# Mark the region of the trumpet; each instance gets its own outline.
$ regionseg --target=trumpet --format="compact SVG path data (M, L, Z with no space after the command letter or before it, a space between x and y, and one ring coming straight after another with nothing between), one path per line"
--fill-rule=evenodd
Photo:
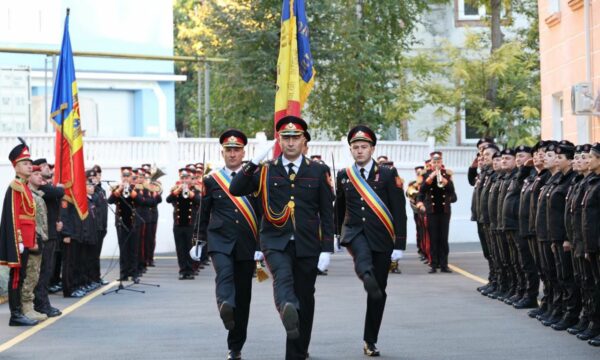
M125 182L120 186L123 188L122 194L124 198L129 198L131 194L130 192L130 188L129 183Z
M436 168L436 172L437 186L441 188L445 187L444 186L443 181L443 174L442 176L441 168Z
M185 182L183 185L182 195L184 199L188 199L190 195L190 192L187 184Z

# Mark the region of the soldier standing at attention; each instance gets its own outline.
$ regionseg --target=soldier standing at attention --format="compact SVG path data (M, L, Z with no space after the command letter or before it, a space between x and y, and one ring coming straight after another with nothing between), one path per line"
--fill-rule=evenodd
M256 212L257 206L256 197L234 197L229 191L230 180L241 172L247 138L240 130L230 129L221 134L220 140L225 167L212 172L204 177L199 236L200 240L207 240L208 252L216 272L215 278L217 303L220 315L225 327L229 332L227 340L229 351L228 360L241 359L241 351L246 339L251 297L252 279L255 267L255 260L262 260L263 255L258 249L258 221Z
M273 275L274 299L287 334L286 351L286 359L304 359L308 357L308 350L314 315L314 296L319 258L328 258L333 251L333 193L331 179L326 167L301 156L305 141L304 134L307 129L306 121L294 116L287 116L278 121L276 129L279 133L279 141L282 147L282 156L260 165L260 161L268 154L272 145L263 147L232 181L230 191L235 196L247 195L256 192L261 200L264 213L260 233L261 248L265 253L267 263Z
M363 351L366 356L380 356L376 345L385 307L387 281L391 261L398 261L406 248L406 224L407 220L402 182L395 168L378 165L372 158L377 140L374 132L366 126L358 125L348 132L348 141L352 156L355 162L352 166L338 173L337 178L335 209L338 220L338 231L341 235L340 243L348 249L353 258L356 273L368 294L363 338L364 344Z
M441 272L448 273L452 272L448 267L448 261L449 247L448 243L449 225L451 214L451 204L457 200L451 172L444 167L441 152L435 151L430 154L431 158L431 170L425 174L423 183L420 187L417 206L422 213L426 213L427 219L427 229L430 241L431 265L430 273L436 273L438 266Z

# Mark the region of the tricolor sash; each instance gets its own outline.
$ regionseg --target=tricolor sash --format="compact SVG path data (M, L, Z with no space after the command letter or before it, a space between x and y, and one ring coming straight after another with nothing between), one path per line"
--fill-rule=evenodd
M247 198L244 196L237 197L232 195L229 190L231 180L230 176L226 173L224 169L220 170L211 174L217 183L227 195L234 204L245 218L252 231L256 240L258 238L258 234L257 217L252 206Z
M346 172L350 181L359 193L361 196L385 227L393 240L395 237L394 227L393 225L391 213L385 204L366 181L360 174L356 164L347 168Z
M275 226L280 228L285 226L290 217L291 217L294 227L295 227L294 209L295 205L294 201L290 200L280 212L276 212L270 207L269 194L270 191L268 178L269 166L268 164L264 164L261 170L259 181L259 188L257 192L261 197L262 204L263 206L265 219Z

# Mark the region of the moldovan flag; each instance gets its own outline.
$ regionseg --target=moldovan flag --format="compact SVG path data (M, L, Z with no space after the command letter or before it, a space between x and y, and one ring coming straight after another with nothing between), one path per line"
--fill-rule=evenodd
M88 207L83 149L83 141L79 111L78 94L72 51L69 33L69 12L67 11L60 56L55 81L51 111L51 120L56 130L56 137L55 172L54 183L61 183L65 185L65 200L73 204L76 208L81 219L85 219L88 214Z
M277 88L276 92L274 124L276 125L278 120L288 115L301 116L301 110L313 87L316 73L313 66L313 60L310 50L309 31L304 0L283 0L281 23L280 47L277 68ZM280 150L278 142L274 150L274 156L279 156Z

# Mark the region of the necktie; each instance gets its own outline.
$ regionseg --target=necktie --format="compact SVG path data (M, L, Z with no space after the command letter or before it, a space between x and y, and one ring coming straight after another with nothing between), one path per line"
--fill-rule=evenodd
M231 173L231 177L232 179L236 176L236 172L235 171Z
M366 180L365 174L365 170L366 169L362 168L360 170L361 177Z
M291 180L294 180L295 176L294 165L293 163L289 163L287 166L289 170L288 169L288 174Z

